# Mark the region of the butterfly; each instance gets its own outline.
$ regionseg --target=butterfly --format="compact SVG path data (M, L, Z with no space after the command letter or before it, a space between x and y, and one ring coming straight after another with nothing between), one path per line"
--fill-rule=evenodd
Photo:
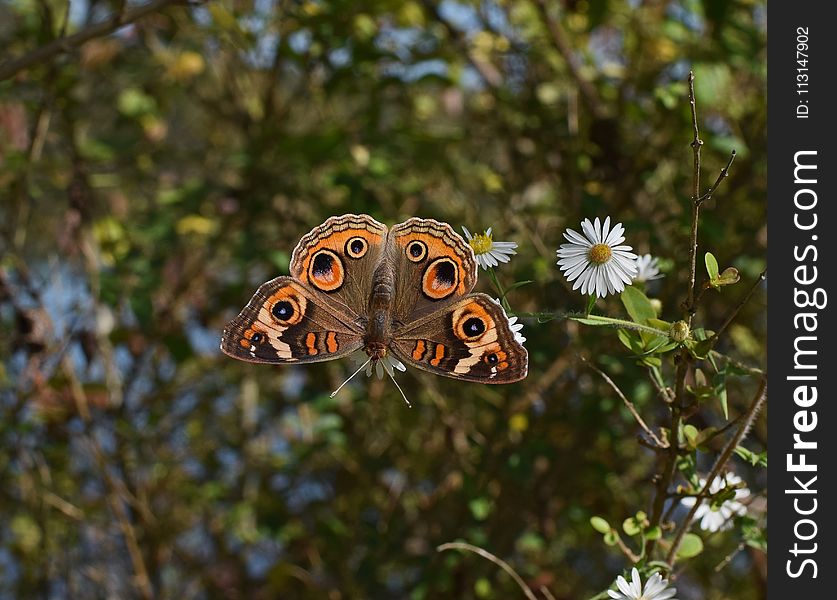
M309 363L338 359L363 349L371 366L392 356L418 369L453 378L484 383L511 383L525 378L528 368L528 355L503 308L488 295L471 292L477 281L477 265L472 248L450 225L430 219L412 218L391 228L364 214L332 217L301 238L290 258L290 276L281 276L262 284L242 311L224 328L220 348L225 354L240 360L259 363Z

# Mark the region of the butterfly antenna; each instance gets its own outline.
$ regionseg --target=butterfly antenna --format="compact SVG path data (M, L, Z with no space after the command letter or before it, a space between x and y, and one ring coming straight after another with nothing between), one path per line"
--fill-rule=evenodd
M413 408L411 404L404 393L402 389L391 372L387 371L389 376L401 394L403 399L409 408Z
M369 364L372 359L370 358L364 363L348 378L335 390L330 394L330 398L334 398L341 389L354 377Z

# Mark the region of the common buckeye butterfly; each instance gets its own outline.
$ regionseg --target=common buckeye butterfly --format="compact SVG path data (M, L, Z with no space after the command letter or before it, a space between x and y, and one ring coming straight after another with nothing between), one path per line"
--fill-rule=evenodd
M308 363L337 359L363 349L373 365L390 354L408 365L436 374L464 380L494 384L515 382L527 376L528 352L516 338L504 309L486 294L471 293L477 279L477 266L471 246L448 225L431 219L413 218L390 228L367 215L350 214L330 218L302 238L292 253L289 276L280 276L262 285L239 315L224 328L220 350L233 358L256 363Z

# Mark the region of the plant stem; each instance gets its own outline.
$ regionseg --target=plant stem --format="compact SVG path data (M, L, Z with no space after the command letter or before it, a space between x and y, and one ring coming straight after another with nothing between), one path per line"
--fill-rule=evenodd
M506 294L502 286L499 281L493 268L490 267L486 270L499 296L499 299L502 306L507 313L511 314L512 312L511 308L506 297Z
M659 449L667 446L650 428L645 422L637 410L635 406L625 395L610 377L595 365L581 357L581 360L602 377L605 381L617 394L622 400L626 407L643 430Z
M688 296L685 306L684 320L690 325L694 307L696 271L696 262L699 214L700 208L699 188L701 157L701 148L704 142L700 139L698 125L694 87L694 72L690 71L688 76L689 98L694 136L691 145L693 152L693 187L691 200L692 210L691 229L689 251L689 281Z
M609 326L634 330L649 333L654 335L668 338L669 332L649 326L630 321L597 315L586 315L583 317L567 317L576 320L582 319L588 321L595 321Z
M713 336L711 340L712 347L714 347L720 337L726 330L736 317L742 308L750 299L763 281L766 279L767 269L765 268L758 277L746 294L736 306L718 330Z
M460 542L444 543L436 548L438 552L454 549L469 551L474 553L492 562L508 573L521 589L526 597L530 600L537 600L535 595L520 576L514 570L509 564L487 551L479 547L466 543Z
M665 561L672 567L681 542L703 500L709 495L709 489L713 481L721 472L733 455L735 449L745 437L767 398L767 379L763 376L758 390L744 418L741 422L737 431L729 441L707 476L705 486L695 498L695 502L685 519L680 523Z

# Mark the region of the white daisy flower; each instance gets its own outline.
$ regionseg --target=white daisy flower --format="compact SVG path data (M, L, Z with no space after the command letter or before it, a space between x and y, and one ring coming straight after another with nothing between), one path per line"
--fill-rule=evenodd
M519 245L514 242L495 242L492 238L492 228L488 228L485 232L481 234L473 235L466 227L462 226L464 232L467 240L474 252L478 265L486 270L497 266L501 263L505 263L509 262L511 256L516 254L515 250Z
M514 338L519 344L523 345L526 339L521 332L523 328L523 323L518 322L518 316L513 316L509 317L502 305L502 304L499 298L492 298L493 302L502 308L504 314L508 320L510 328L514 334Z
M623 292L626 284L630 284L637 273L636 259L637 255L631 252L631 246L621 245L625 241L623 224L618 223L611 229L609 215L602 224L598 217L592 222L586 218L581 224L583 235L571 229L564 231L564 237L571 243L561 245L557 252L558 260L557 264L569 282L574 282L573 290L580 288L582 294L603 297L610 294Z
M663 579L659 573L654 573L647 581L643 590L641 579L637 569L633 568L631 574L631 580L630 584L621 574L616 580L616 584L619 591L607 590L608 595L615 600L678 600L672 597L676 594L676 588L668 588L668 579Z
M713 508L710 501L705 498L694 514L695 521L699 519L701 529L712 532L722 531L733 527L732 516L744 516L747 511L746 506L738 501L751 495L749 489L745 487L740 487L735 490L734 499L726 501L718 508ZM728 473L724 476L717 476L709 486L709 494L715 494L727 487L732 487L744 482L739 476L733 473ZM696 501L694 497L681 498L681 503L688 507L692 507ZM706 480L702 477L699 482L700 490L706 485Z
M664 277L659 268L658 259L649 254L645 254L637 257L636 262L637 274L633 281L644 282L655 280Z

